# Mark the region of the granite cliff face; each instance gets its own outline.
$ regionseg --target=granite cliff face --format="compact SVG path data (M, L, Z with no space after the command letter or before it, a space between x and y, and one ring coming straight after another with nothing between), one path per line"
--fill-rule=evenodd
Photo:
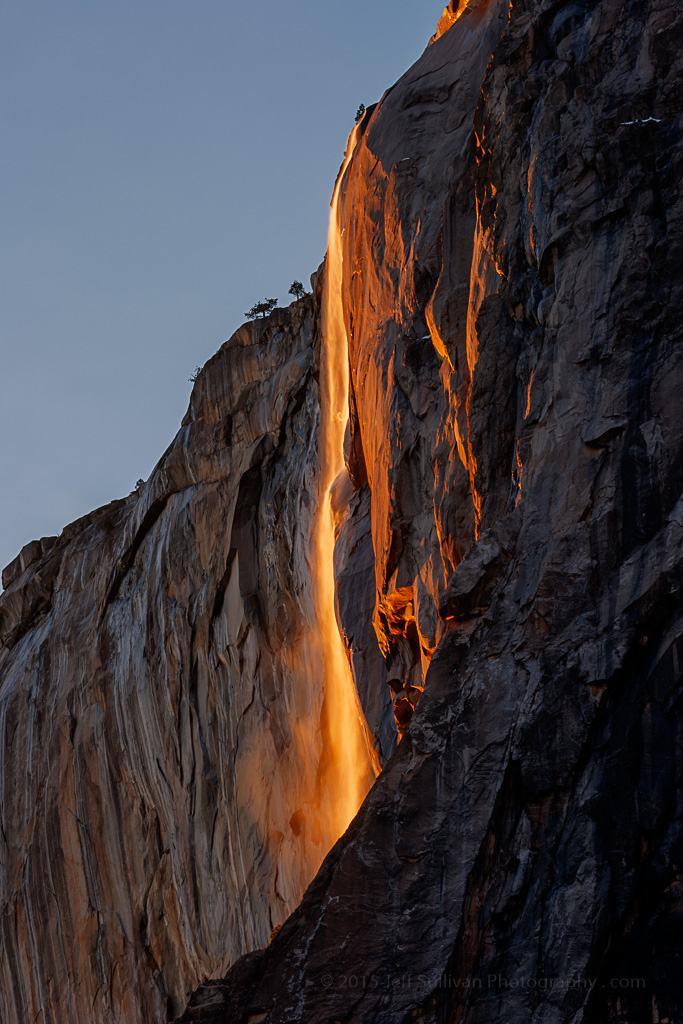
M675 2L452 3L425 55L368 115L343 185L344 286L352 381L349 463L358 494L345 530L369 519L375 554L375 622L404 737L351 825L272 945L237 965L224 981L195 995L191 1020L401 1022L409 1020L563 1024L683 1020L681 904L681 676L683 512L681 317L681 8ZM211 997L216 1016L200 1008Z
M309 561L318 483L319 348L313 301L304 299L262 325L242 327L202 370L183 426L143 489L68 526L62 535L29 545L4 573L0 612L0 794L2 817L0 836L0 1021L155 1022L177 1015L202 979L225 970L240 954L263 945L292 910L343 826L326 813L349 778L336 779L326 751L330 744L322 655L315 633L315 603ZM375 698L367 720L379 735L383 710ZM390 700L383 715L393 722Z
M338 297L348 336L350 421L344 445L349 477L335 484L337 606L360 700L384 768L353 821L305 889L335 837L321 808L334 792L325 763L330 731L311 590L310 545L318 493L322 292L236 334L201 372L183 428L142 491L33 546L10 568L0 606L2 960L0 1020L160 1021L179 1015L198 982L183 1022L284 1022L579 1024L683 1020L681 661L683 656L682 175L682 13L676 0L480 1L449 4L424 55L363 119L336 195L343 270Z

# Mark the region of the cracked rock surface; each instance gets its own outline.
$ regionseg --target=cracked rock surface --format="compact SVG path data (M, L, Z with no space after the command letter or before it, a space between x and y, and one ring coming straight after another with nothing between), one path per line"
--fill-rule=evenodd
M483 2L450 4L426 53L367 115L343 185L344 291L352 374L351 468L359 496L344 529L364 515L369 487L377 596L373 616L393 690L424 683L423 694L396 750L348 831L329 854L301 904L266 950L233 970L224 981L222 1021L402 1023L411 1020L476 1024L603 1024L683 1021L683 759L681 749L683 610L682 121L682 16L675 1ZM200 990L190 1019L202 1021Z
M327 848L297 813L310 801L324 739L318 728L324 695L311 681L305 628L310 602L305 565L317 468L319 310L314 297L236 333L201 373L182 429L143 490L24 550L8 569L0 607L1 875L0 1020L148 1022L177 1018L187 1024L636 1024L683 1021L683 415L683 199L683 13L677 0L474 0L449 4L424 55L366 115L339 193L344 265L343 296L351 370L348 479L338 490L340 528L335 551L338 614L360 696L384 768L356 817L305 888ZM310 761L297 756L300 723L311 723Z
M224 972L239 955L264 944L295 906L335 837L315 832L309 808L316 800L324 732L321 723L325 693L319 655L310 633L312 596L308 558L317 484L318 352L313 299L304 299L260 324L240 328L199 375L182 428L143 488L71 525L60 536L29 544L6 570L0 608L0 1016L3 1024L31 1022L151 1024L179 1014L202 979ZM367 718L379 734L381 708Z

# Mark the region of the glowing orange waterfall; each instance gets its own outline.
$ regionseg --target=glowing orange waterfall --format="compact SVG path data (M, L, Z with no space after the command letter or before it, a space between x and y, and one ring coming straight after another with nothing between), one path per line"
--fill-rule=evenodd
M338 219L341 186L358 136L354 128L333 195L322 301L322 337L319 394L320 410L315 508L305 544L306 584L302 592L307 628L281 651L283 670L280 684L291 715L291 743L281 775L260 811L260 820L269 820L275 833L271 838L279 847L276 877L278 893L292 910L335 842L347 829L380 769L357 693L349 660L337 622L334 565L335 535L339 510L332 497L344 489L345 467L343 445L348 416L349 363L347 338L342 305L342 242ZM262 798L260 752L255 746L246 776L254 808ZM279 813L287 813L288 826Z
M323 752L321 799L324 805L321 809L335 840L345 831L379 771L336 618L334 565L335 523L331 500L332 486L339 475L346 473L343 451L344 434L348 420L348 390L349 384L348 345L342 305L342 242L338 220L339 198L344 175L357 140L358 128L351 135L331 204L322 316L324 342L322 351L319 444L320 472L320 497L315 529L313 574L316 614L324 663L325 695L322 724L325 748Z

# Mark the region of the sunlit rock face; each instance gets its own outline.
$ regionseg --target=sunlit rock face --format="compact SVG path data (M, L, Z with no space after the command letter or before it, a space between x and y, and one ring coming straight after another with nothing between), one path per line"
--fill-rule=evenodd
M335 823L336 783L322 756L330 741L326 733L324 668L316 634L310 547L318 489L319 347L313 299L304 299L262 324L242 327L200 373L182 428L143 489L69 526L60 537L30 544L4 574L5 592L0 599L0 908L0 1020L5 1024L25 1022L155 1024L180 1013L193 989L206 977L222 973L241 953L262 946L294 907L343 827ZM370 728L379 735L381 707L367 711Z
M455 17L410 71L369 111L343 184L340 214L344 245L343 299L350 345L352 430L346 448L355 492L339 545L372 531L376 596L372 616L404 736L348 831L329 855L299 907L265 951L237 964L226 979L196 993L185 1021L466 1022L470 1024L606 1024L683 1018L681 682L683 545L682 288L681 7L673 0L626 4L608 0L580 3L486 0ZM412 718L404 702L424 687Z
M452 0L446 7L438 23L436 32L430 40L430 44L433 43L444 35L466 11L474 9L485 0Z
M404 728L411 711L409 699L420 693L430 659L445 629L437 611L447 579L477 534L481 521L481 496L469 419L471 384L477 345L473 321L487 287L495 289L499 279L481 241L475 242L476 206L473 185L474 141L472 122L488 60L506 24L507 8L490 1L466 12L458 29L445 34L386 96L372 115L356 151L343 189L344 301L348 329L354 403L351 446L370 492L377 600L373 619L396 704L399 728ZM510 418L510 396L505 396L498 415ZM505 501L510 487L509 466L505 466Z
M181 1020L198 1024L405 1024L612 1024L683 1018L681 685L683 534L681 95L682 15L676 0L642 3L483 0L449 5L425 54L363 119L335 196L339 304L348 336L350 376L346 466L329 488L336 525L336 609L362 707L384 769L346 833L332 846L326 705L311 561L319 480L321 294L238 332L202 371L183 428L142 491L23 551L9 570L0 607L2 1020L160 1022L182 1014L191 989L199 984Z

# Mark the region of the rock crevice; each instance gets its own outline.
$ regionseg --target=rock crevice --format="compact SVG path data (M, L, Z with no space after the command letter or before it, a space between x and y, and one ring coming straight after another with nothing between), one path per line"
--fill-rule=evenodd
M325 741L323 675L313 639L309 548L317 495L322 280L312 296L236 332L201 372L180 432L142 490L23 550L4 575L0 611L0 1019L92 1021L292 1024L296 1021L458 1024L622 1024L682 1017L681 925L683 426L681 415L683 16L675 0L640 3L482 0L449 5L423 57L363 117L337 192L344 266L340 297L349 345L350 389L345 472L334 482L336 613L382 772L344 836L327 837L318 813Z

